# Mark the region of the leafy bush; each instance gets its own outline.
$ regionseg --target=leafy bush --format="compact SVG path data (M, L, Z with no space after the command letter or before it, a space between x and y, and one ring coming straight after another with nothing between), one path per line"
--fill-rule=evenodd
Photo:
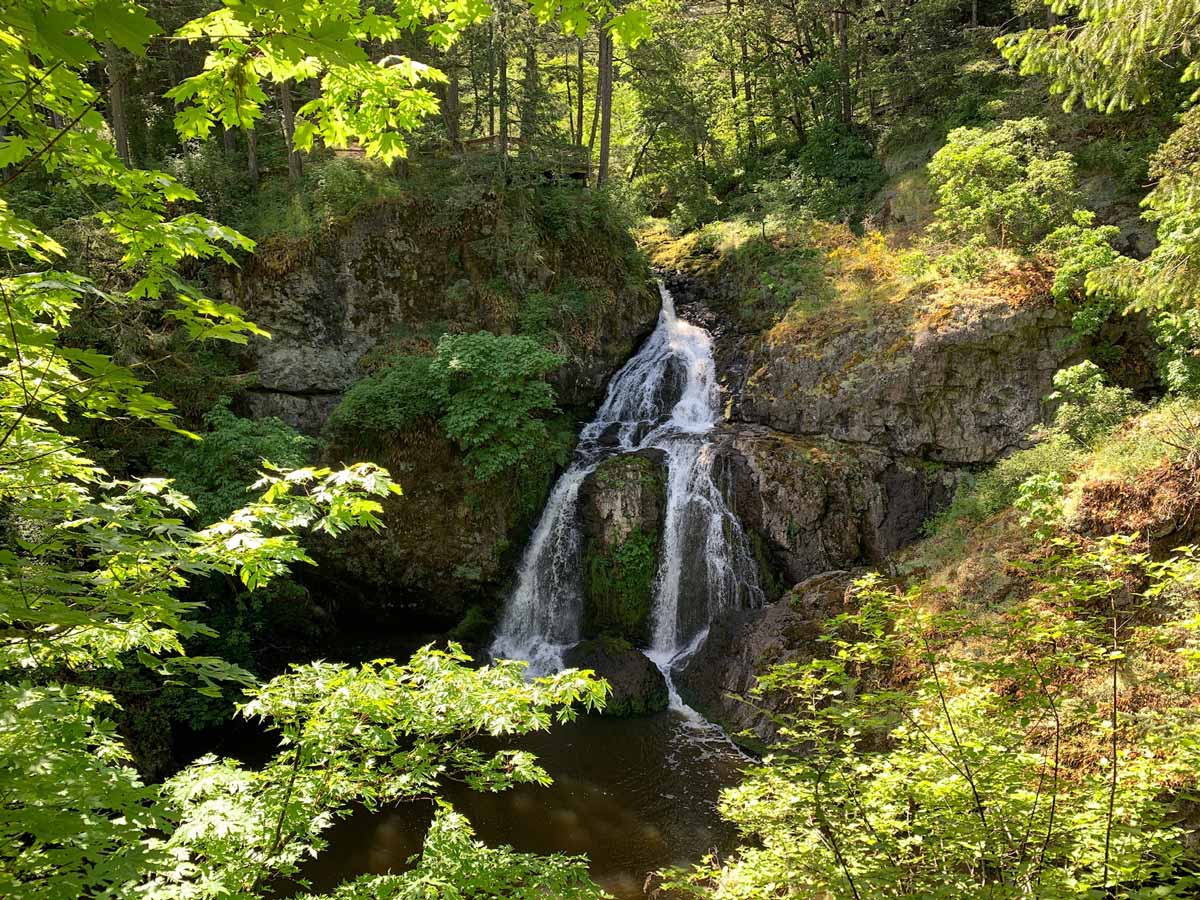
M1075 210L1071 224L1062 225L1048 235L1040 247L1055 258L1057 265L1052 293L1057 302L1073 306L1072 326L1078 335L1087 336L1095 334L1120 308L1119 300L1109 293L1087 290L1088 274L1111 266L1119 256L1110 243L1120 232L1115 226L1095 227L1094 213L1084 210Z
M556 410L556 393L544 377L563 363L562 358L544 349L531 337L498 335L483 331L472 334L446 335L440 340L430 370L437 381L445 409L440 421L445 432L464 450L466 463L481 481L523 465L549 442L549 431L537 414Z
M423 419L434 419L465 454L465 462L480 482L545 458L545 452L558 444L540 414L557 411L555 391L544 377L563 363L562 358L544 348L533 337L480 333L443 335L433 357L401 356L389 358L387 367L355 383L331 414L325 432L333 439L359 445L410 429ZM543 301L538 301L529 316L547 315Z
M1170 392L1193 397L1200 396L1200 310L1192 308L1173 312L1161 312L1152 319L1152 328L1159 350L1155 360L1157 372L1163 384Z
M683 888L684 895L749 900L767 897L885 898L915 900L992 897L996 900L1192 896L1198 888L1196 850L1171 795L1193 780L1198 732L1190 707L1200 683L1188 632L1195 623L1174 622L1150 636L1126 624L1172 596L1193 598L1189 583L1197 574L1196 548L1188 548L1161 565L1132 550L1130 538L1117 536L1086 547L1061 538L1043 563L1027 568L1031 598L1014 600L1002 616L987 616L975 607L948 609L941 589L921 584L906 592L888 589L876 575L858 581L852 598L857 611L827 621L817 658L776 666L751 691L751 702L772 696L782 744L721 798L721 814L738 826L743 845L734 853L669 879L666 889ZM1172 673L1151 700L1139 701L1131 655L1150 640Z
M570 325L580 320L595 303L595 298L590 292L574 283L567 283L551 290L528 293L521 301L518 317L521 333L545 341L561 336Z
M797 163L788 180L796 199L818 217L833 221L850 221L860 218L865 204L885 184L886 175L870 144L859 136L841 127L827 126L812 130L797 155Z
M962 281L972 281L984 275L996 252L989 247L983 235L974 235L961 245L937 260L938 271Z
M1041 476L1054 476L1065 478L1074 466L1082 460L1084 454L1074 443L1061 434L1051 433L1040 443L1030 448L1018 451L1002 459L986 471L961 482L950 505L926 524L926 531L931 534L942 533L958 521L980 522L1011 507L1017 499L1022 485L1031 478Z
M937 231L946 238L966 239L980 234L993 245L1027 250L1066 220L1077 204L1075 165L1070 154L1054 148L1045 119L1030 118L1008 121L990 128L960 128L951 132L944 147L936 153L928 167L938 198Z
M325 428L327 434L338 439L361 441L366 437L406 431L422 419L437 417L442 412L440 380L431 372L431 358L419 356L393 356L388 359L384 368L358 381L349 389L329 416Z
M281 468L299 468L307 462L314 442L277 418L249 419L237 416L222 402L208 412L204 418L205 430L199 442L182 436L174 438L155 456L154 463L175 480L175 487L190 497L196 506L196 517L202 524L218 520L247 503L250 498L248 486L257 481L264 460Z
M1133 397L1128 389L1108 385L1103 371L1094 363L1086 361L1056 373L1053 380L1054 391L1047 399L1058 404L1053 421L1054 428L1083 447L1092 448L1115 427L1143 408Z

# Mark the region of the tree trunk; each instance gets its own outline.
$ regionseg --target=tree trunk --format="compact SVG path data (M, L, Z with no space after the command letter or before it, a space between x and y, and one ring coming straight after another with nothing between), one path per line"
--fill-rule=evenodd
M740 41L740 49L742 68L743 92L749 147L752 154L758 150L758 141L753 104L752 88L749 67L749 60L747 43L743 32Z
M588 159L589 175L592 162L600 116L603 74L602 60L603 56L603 39L598 40L597 79L597 86L593 103L593 112L588 141Z
M613 75L613 38L610 32L602 30L600 39L601 49L602 95L597 98L601 105L600 126L600 142L597 181L598 186L606 184L608 173L610 152Z
M739 115L737 109L739 94L736 76L736 69L734 61L734 38L731 30L727 32L728 70L731 104L733 108L732 115L735 133L735 146L739 156L742 151L742 141ZM732 20L732 0L725 0L726 21Z
M129 65L123 53L112 44L106 44L104 52L108 82L108 100L110 124L118 156L127 165L131 164L129 137L128 98L128 85Z
M583 130L585 85L584 80L584 45L581 38L577 38L576 72L577 90L576 105L578 125L578 134L577 145L583 147Z
M537 35L536 28L531 28L525 47L525 68L522 89L522 102L519 127L524 151L531 150L534 135L537 129L537 119L539 110L540 76L537 55Z
M303 173L303 165L300 153L294 145L295 121L295 114L291 91L291 80L280 84L280 95L283 129L287 154L289 179L294 182L299 180Z
M436 87L439 105L448 142L454 151L461 149L461 128L460 77L457 53L446 56L444 63L447 82Z
M496 134L495 96L496 84L496 32L494 18L489 23L488 85L488 134L494 149Z
M247 146L247 169L250 182L257 187L260 177L257 153L257 135L253 126L245 129L246 142Z
M849 9L843 8L835 12L839 46L839 58L841 74L841 108L843 123L850 124L853 116L851 94L850 65L848 42L848 29Z
M506 0L498 7L497 26L497 42L499 95L498 99L499 109L499 149L502 166L506 166L509 140L509 96L508 73L508 28Z
M220 126L223 151L227 157L232 157L236 151L236 135L233 129L227 128L222 125Z

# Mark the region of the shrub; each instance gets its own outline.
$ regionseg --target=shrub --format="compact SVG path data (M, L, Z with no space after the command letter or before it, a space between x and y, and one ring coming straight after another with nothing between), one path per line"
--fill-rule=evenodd
M1075 210L1072 223L1061 226L1050 233L1040 247L1053 256L1057 264L1052 293L1058 303L1073 306L1072 326L1078 335L1085 336L1093 335L1119 310L1120 302L1111 293L1088 291L1086 282L1089 273L1111 266L1119 256L1110 243L1120 232L1115 226L1094 227L1094 213L1084 210Z
M336 439L368 440L392 433L407 431L421 419L438 417L441 411L439 380L431 373L431 358L418 356L393 356L387 360L386 367L355 383L332 412L325 426L326 433Z
M533 337L500 335L484 331L473 334L443 334L434 356L391 356L386 367L354 384L331 414L325 432L332 440L377 442L388 435L407 431L423 419L436 420L445 434L464 452L466 464L478 480L485 481L507 471L525 468L560 444L539 414L556 411L556 394L544 377L563 363L562 358L542 347Z
M239 417L230 411L226 403L219 403L204 418L205 430L200 441L177 436L157 453L153 463L175 480L175 486L193 500L197 508L196 517L202 523L214 522L247 503L250 498L248 486L257 480L263 460L287 469L298 468L306 464L314 442L277 418L251 419Z
M537 414L556 410L556 395L544 377L563 363L562 358L542 347L531 337L502 335L481 331L474 334L444 335L429 369L436 380L444 405L441 426L465 453L465 461L479 480L486 480L515 467L521 467L550 442L546 424Z
M1062 434L1050 434L1040 443L1030 448L1018 451L999 461L989 470L961 482L949 507L930 520L925 530L931 534L942 533L954 523L964 519L970 522L980 522L1014 505L1022 486L1031 478L1042 476L1066 477L1083 458L1083 452Z
M1075 165L1070 153L1055 150L1045 120L1034 118L1007 121L992 128L960 128L951 132L944 147L935 154L928 168L938 198L937 229L943 237L960 240L980 235L995 246L1028 249L1068 219L1077 204Z
M1115 427L1143 408L1134 398L1128 389L1108 385L1103 372L1096 364L1086 361L1059 371L1053 378L1054 392L1046 399L1058 403L1053 422L1055 429L1069 437L1082 447L1092 448Z
M1152 327L1159 350L1155 362L1158 375L1162 383L1170 392L1193 397L1200 396L1200 318L1200 310L1191 308L1176 312L1162 312L1153 318Z

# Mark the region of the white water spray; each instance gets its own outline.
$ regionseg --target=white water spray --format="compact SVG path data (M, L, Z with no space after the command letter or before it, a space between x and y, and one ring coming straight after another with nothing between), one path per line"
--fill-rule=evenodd
M668 473L662 555L655 586L652 643L644 652L666 675L673 708L683 709L670 674L704 644L710 622L723 611L762 603L763 597L746 537L717 484L717 458L710 436L718 420L718 392L710 334L678 317L669 291L659 283L662 305L655 331L613 379L595 419L582 430L575 457L554 488L519 566L517 585L507 605L491 650L494 657L527 659L534 674L561 669L564 652L579 641L582 612L581 537L576 510L581 483L605 458L652 447L664 451Z

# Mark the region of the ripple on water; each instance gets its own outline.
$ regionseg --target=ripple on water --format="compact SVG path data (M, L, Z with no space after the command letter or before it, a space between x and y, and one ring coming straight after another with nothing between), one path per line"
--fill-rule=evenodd
M471 822L481 839L490 844L508 844L526 852L587 854L593 878L621 900L640 899L646 875L657 868L694 862L713 849L730 850L736 835L716 814L719 790L734 783L744 759L717 728L671 712L638 719L618 720L589 717L519 741L519 745L534 752L556 781L548 788L524 786L499 794L480 794L454 785L447 797ZM317 889L326 890L357 874L402 871L407 860L417 853L431 814L428 804L408 804L376 814L360 814L338 825L331 834L331 845L305 872Z

